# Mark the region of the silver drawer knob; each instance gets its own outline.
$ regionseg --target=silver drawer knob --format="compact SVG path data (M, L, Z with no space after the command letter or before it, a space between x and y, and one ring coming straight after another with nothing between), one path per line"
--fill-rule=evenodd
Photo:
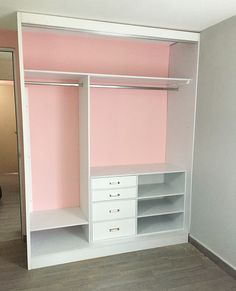
M112 182L109 182L110 185L115 185L120 184L120 181L114 182L116 181Z
M109 231L111 232L115 232L120 230L120 228L118 227L113 227L115 228L110 228Z
M110 209L109 212L110 213L115 213L120 212L120 209L118 208L114 209Z
M111 194L108 196L113 197L120 197L120 194L118 193L116 194Z

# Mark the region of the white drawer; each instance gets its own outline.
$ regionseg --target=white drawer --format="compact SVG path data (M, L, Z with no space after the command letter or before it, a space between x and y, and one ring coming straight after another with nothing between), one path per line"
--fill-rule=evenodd
M115 177L97 178L92 178L91 185L92 183L92 189L112 189L119 188L132 187L137 185L137 177L135 176L124 176L122 177Z
M128 236L135 235L135 219L125 219L127 220L123 220L95 223L93 225L93 240L98 240L114 238L125 236Z
M93 190L92 193L92 201L96 202L97 201L112 200L123 199L136 198L137 196L137 187L134 187L130 188L126 188L122 189L122 188L115 189L97 190Z
M135 217L135 209L136 201L134 200L127 200L121 201L123 200L119 201L113 201L97 203L94 203L92 207L93 207L93 221L99 221L108 220L121 219L126 218Z

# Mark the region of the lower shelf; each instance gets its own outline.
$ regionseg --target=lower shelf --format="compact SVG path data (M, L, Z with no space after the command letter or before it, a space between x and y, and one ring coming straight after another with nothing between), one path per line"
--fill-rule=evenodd
M76 208L66 208L49 210L39 211L35 211L31 213L30 218L30 230L33 231L39 231L43 230L60 228L65 227L80 225L84 225L88 224L88 221L79 207L74 207Z
M138 226L137 224L138 231L138 235L146 234L159 233L157 232L173 231L183 229L183 222L184 214L182 213L178 213L176 214L170 214L157 216L147 217L138 218Z
M79 249L88 247L89 245L85 235L86 231L86 226L76 226L72 227L69 227L56 229L39 231L31 233L31 253L32 257L58 254Z

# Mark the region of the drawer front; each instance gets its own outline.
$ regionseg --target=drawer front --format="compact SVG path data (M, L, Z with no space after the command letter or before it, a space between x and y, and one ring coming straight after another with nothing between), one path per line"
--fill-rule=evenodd
M115 177L97 178L93 178L91 182L92 186L92 189L112 189L119 188L132 187L137 185L137 177L135 176L124 176L122 177Z
M93 226L93 241L98 240L114 238L125 236L128 236L135 235L135 219L128 219L124 220L112 221L100 223L94 223Z
M92 193L92 201L94 202L99 201L103 201L105 200L110 201L119 199L123 199L136 198L137 196L137 187L133 187L131 188L123 188L125 189L120 188L116 189L98 190L93 190Z
M127 218L131 217L135 217L135 209L136 201L134 200L127 200L123 201L114 201L108 202L94 203L93 206L93 221L97 221L110 220Z

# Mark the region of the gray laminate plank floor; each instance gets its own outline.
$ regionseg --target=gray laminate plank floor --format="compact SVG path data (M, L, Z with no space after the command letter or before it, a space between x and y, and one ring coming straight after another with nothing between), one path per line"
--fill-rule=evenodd
M20 213L19 194L16 192L12 192L8 191L10 192L3 192L3 195L1 200L0 201L0 242L18 239L21 237Z
M15 212L16 217L19 215L14 198L9 196L8 202L4 202L0 207L0 212L3 211L6 215L0 214L1 224L0 235L4 235L0 241L0 291L15 290L31 290L35 291L46 290L69 290L90 291L94 290L103 291L144 291L148 290L163 291L167 290L178 291L188 291L195 290L204 291L208 290L221 291L236 290L236 281L222 270L190 244L184 244L118 255L51 267L28 271L26 269L26 247L24 243L13 234L16 230L16 221L12 218L7 218ZM7 235L7 231L12 234Z
M201 291L210 290L219 291L236 290L236 281L196 249L190 244L184 244L142 251L90 260L34 270L26 271L25 244L20 240L13 240L6 242L0 242L0 290L74 290L89 291L93 290L114 291L128 291L165 290L182 291L197 290Z

